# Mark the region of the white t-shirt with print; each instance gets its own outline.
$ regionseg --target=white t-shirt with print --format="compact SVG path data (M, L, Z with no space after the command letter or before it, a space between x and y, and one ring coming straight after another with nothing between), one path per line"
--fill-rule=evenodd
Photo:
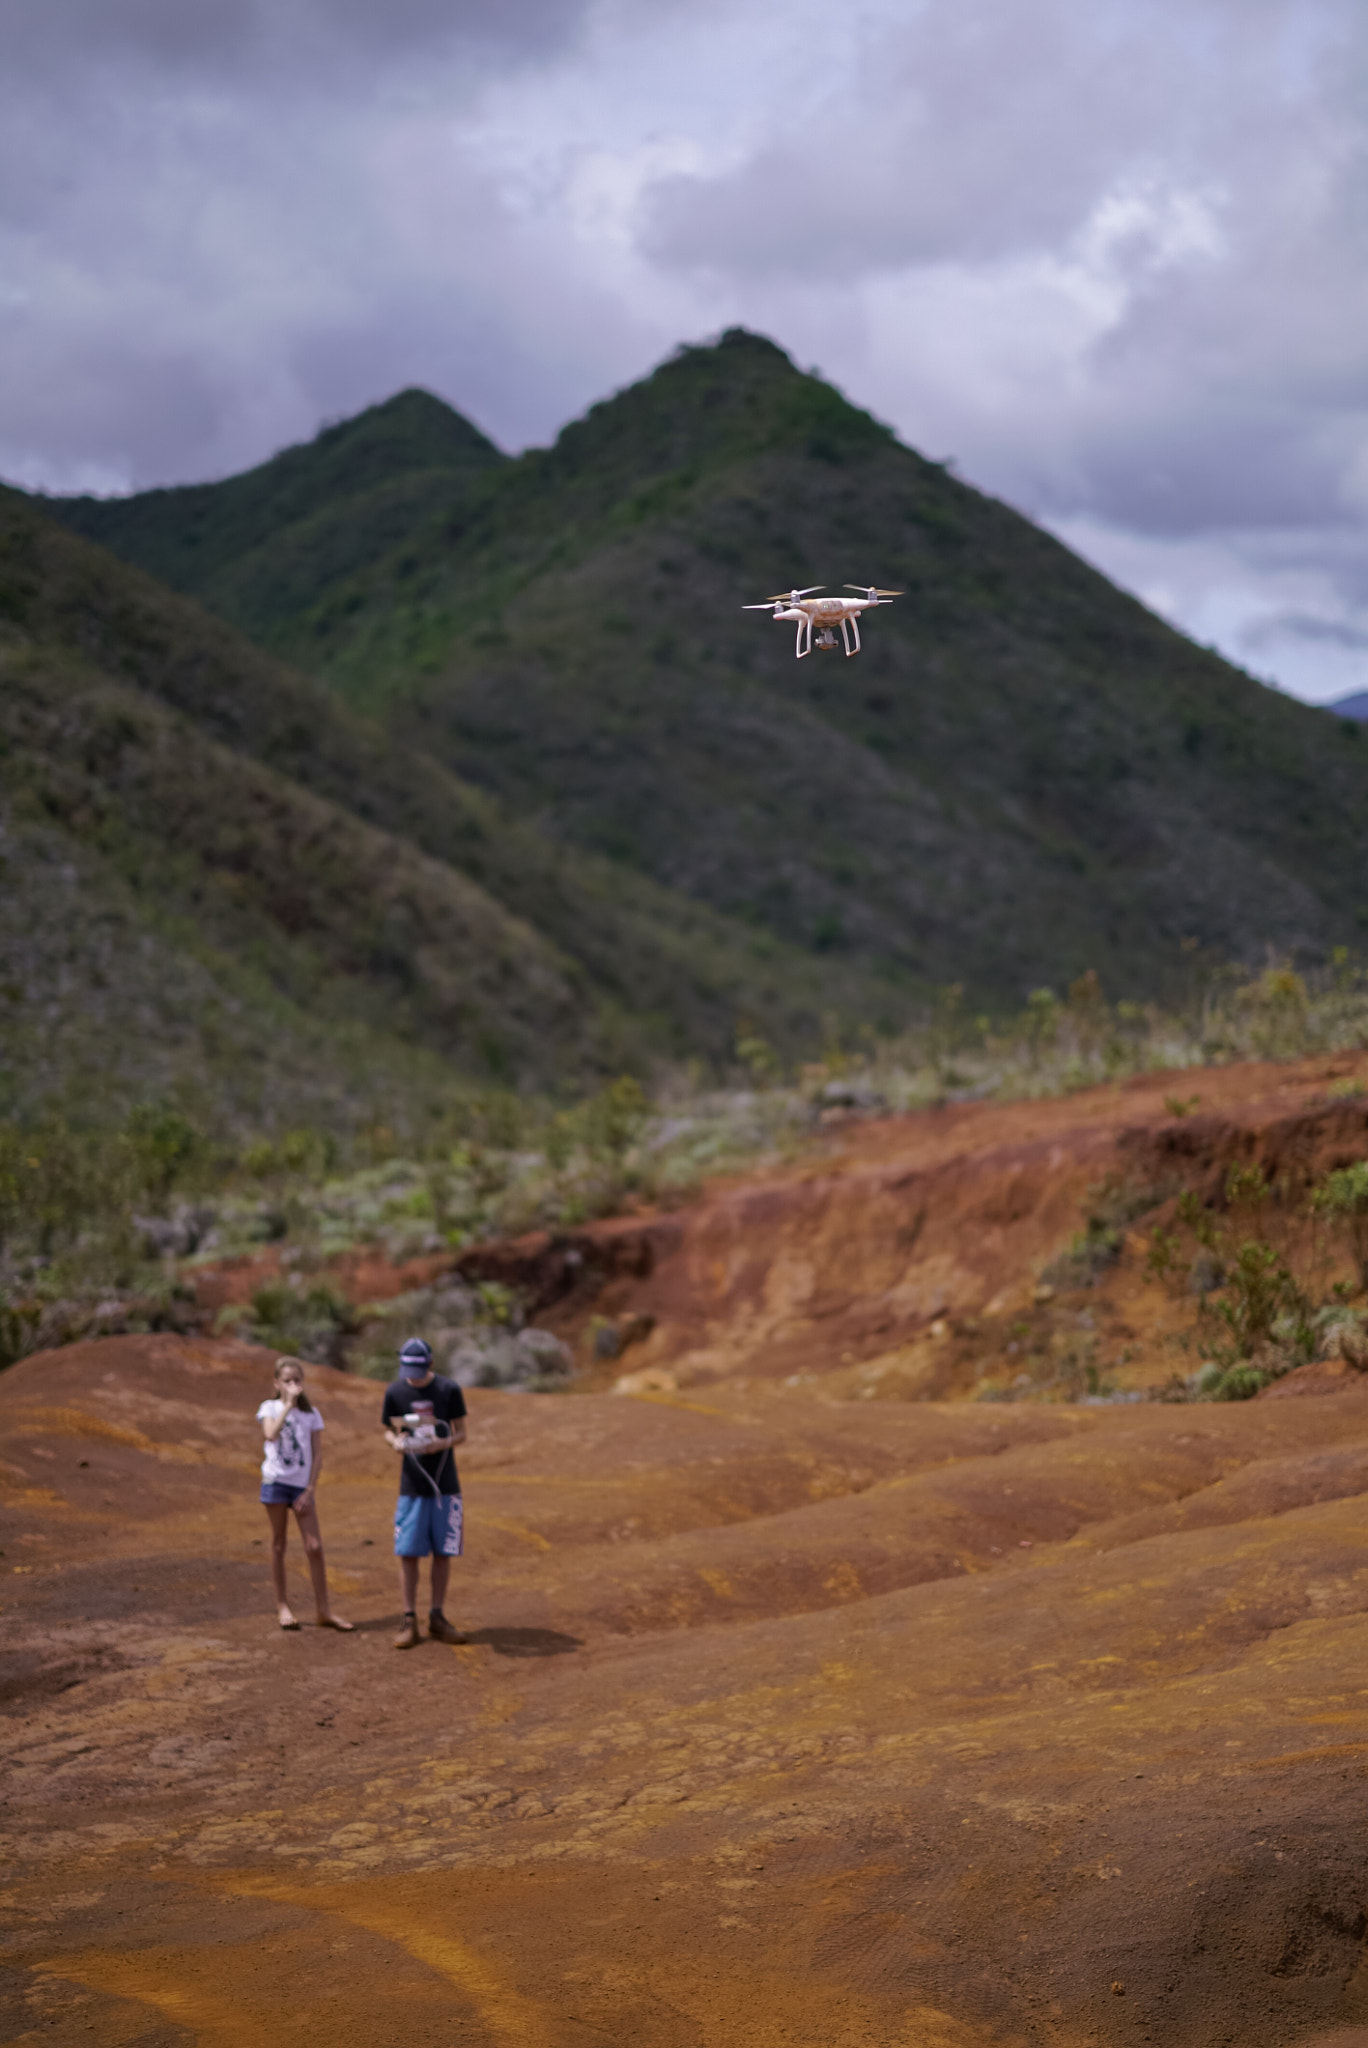
M265 1443L261 1475L265 1481L304 1488L308 1485L313 1463L312 1435L324 1427L323 1419L316 1407L307 1412L291 1407L278 1435ZM264 1400L257 1412L257 1422L273 1421L285 1412L288 1404L279 1398Z

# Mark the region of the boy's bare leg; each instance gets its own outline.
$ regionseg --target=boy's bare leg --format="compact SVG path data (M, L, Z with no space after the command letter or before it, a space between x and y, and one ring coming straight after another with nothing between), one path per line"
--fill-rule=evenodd
M278 1606L278 1617L281 1628L294 1628L298 1624L287 1602L285 1558L290 1509L283 1503L266 1503L266 1509L271 1529L271 1570L273 1587Z
M399 1557L402 1602L405 1616L416 1614L419 1590L421 1560L416 1557ZM431 1559L431 1608L434 1612L442 1610L450 1573L450 1559L444 1556L433 1555Z
M398 1561L400 1570L401 1591L404 1613L416 1612L420 1561L417 1557L401 1556Z
M295 1509L312 1581L319 1624L348 1632L353 1626L332 1612L327 1589L326 1567L316 1509L313 1503L298 1502Z
M461 1643L466 1639L456 1630L443 1610L450 1574L450 1556L444 1555L433 1555L431 1577L431 1593L432 1611L429 1618L429 1634L432 1639L449 1644Z

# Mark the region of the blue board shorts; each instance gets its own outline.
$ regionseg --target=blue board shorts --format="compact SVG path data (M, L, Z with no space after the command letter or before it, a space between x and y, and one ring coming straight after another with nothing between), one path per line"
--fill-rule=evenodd
M301 1486L296 1486L277 1481L263 1481L260 1490L260 1499L263 1504L282 1504L293 1506L306 1489Z
M453 1557L461 1555L463 1546L463 1512L461 1495L400 1496L396 1504L394 1550L396 1557L420 1558L429 1555Z

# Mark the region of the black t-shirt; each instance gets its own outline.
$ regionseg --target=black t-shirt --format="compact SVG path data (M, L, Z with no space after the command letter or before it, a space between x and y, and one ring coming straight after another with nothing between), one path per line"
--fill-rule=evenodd
M462 1389L449 1379L436 1374L427 1385L417 1386L401 1378L387 1385L382 1404L383 1425L389 1429L396 1419L411 1412L417 1402L431 1403L435 1422L449 1424L466 1417L467 1410ZM434 1488L444 1495L459 1495L460 1485L453 1451L449 1448L427 1454L407 1453L401 1457L400 1495L430 1495Z

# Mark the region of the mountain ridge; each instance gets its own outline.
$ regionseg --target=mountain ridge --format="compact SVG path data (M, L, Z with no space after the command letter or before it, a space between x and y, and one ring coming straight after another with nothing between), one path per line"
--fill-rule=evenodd
M114 549L172 589L199 599L250 636L270 644L272 622L296 603L300 579L346 575L361 567L368 553L468 487L480 474L509 460L471 422L426 391L411 386L352 418L324 426L311 441L284 449L248 471L213 482L160 488L123 497L44 499L44 508L73 530L101 545L123 542ZM359 499L365 501L365 535L359 535L353 513Z
M0 488L0 823L8 868L0 941L11 1008L5 1058L12 1107L75 1092L83 1106L168 1088L180 1077L215 1092L196 1004L225 1048L219 1095L236 1107L266 1100L284 1115L287 1090L264 1079L275 1057L295 1092L333 1117L367 1090L395 1099L494 1081L554 1090L667 1057L727 1058L739 1016L748 1015L780 1043L810 1043L834 994L819 965L650 884L545 841L530 825L347 709L319 681L291 671L201 608L53 522L25 495Z
M1186 977L1192 955L1258 961L1269 947L1304 957L1357 941L1368 918L1367 797L1354 732L1278 695L1172 629L1039 528L914 451L765 338L732 329L715 344L686 348L564 429L552 446L483 465L374 546L365 492L337 514L354 522L353 569L320 574L274 617L269 643L379 720L408 751L440 763L563 846L606 857L624 888L644 879L887 991L873 1006L894 1017L936 984L965 982L974 1000L999 1005L1095 968L1118 994L1167 994ZM741 605L823 572L905 591L871 623L857 663L794 662L789 636ZM129 502L104 538L136 552Z

